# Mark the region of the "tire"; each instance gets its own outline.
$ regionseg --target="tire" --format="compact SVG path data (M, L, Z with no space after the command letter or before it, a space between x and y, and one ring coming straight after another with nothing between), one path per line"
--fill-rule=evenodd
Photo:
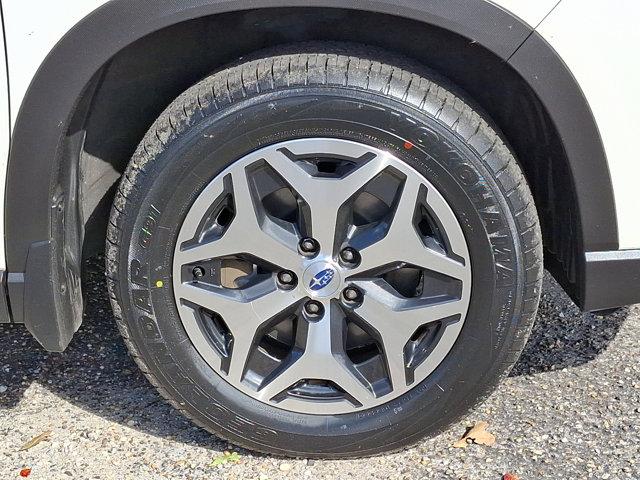
M149 380L169 402L203 428L238 445L258 451L289 456L336 458L373 455L406 448L427 435L437 434L490 394L516 361L529 334L538 305L542 276L542 242L537 215L529 188L512 153L489 122L445 86L416 73L371 59L331 53L302 52L260 58L217 72L185 91L161 114L137 148L123 176L113 204L107 238L106 266L110 296L116 319L129 350ZM265 402L226 381L220 369L211 365L186 326L184 314L171 286L183 273L173 262L183 222L202 194L219 174L234 166L234 161L278 143L322 137L334 142L347 141L391 153L399 168L417 172L449 204L466 242L471 288L460 328L446 353L425 377L414 381L404 393L365 409L353 400L349 412L322 410L325 400L309 397L322 413L278 407L272 398ZM320 390L345 393L339 404L352 402L339 383L319 382ZM232 224L240 218L241 207L234 207ZM465 286L434 275L447 284ZM314 383L304 380L301 391ZM282 394L289 400L295 389ZM304 323L299 315L295 328Z

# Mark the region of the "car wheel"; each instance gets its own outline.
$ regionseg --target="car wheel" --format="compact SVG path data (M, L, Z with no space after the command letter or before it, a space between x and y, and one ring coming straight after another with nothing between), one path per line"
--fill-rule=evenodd
M160 116L140 144L124 174L113 205L107 241L107 271L114 312L129 349L149 379L171 403L204 428L235 443L258 451L297 456L333 458L370 455L400 449L444 428L489 394L517 359L533 323L540 292L542 265L541 236L531 193L513 155L490 123L434 77L367 58L332 53L300 53L259 58L215 73L184 92Z

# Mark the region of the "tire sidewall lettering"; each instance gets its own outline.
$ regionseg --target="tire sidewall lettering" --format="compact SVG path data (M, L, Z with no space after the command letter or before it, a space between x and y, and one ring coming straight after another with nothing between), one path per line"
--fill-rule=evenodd
M139 320L131 327L135 343L153 359L150 366L165 388L171 391L197 420L217 424L224 431L249 423L260 438L276 438L285 423L294 443L296 435L313 435L318 432L318 420L311 415L294 414L258 402L239 393L207 367L187 338L175 307L171 285L171 266L173 246L181 220L199 192L228 162L265 145L293 137L336 136L385 148L420 171L441 191L456 213L472 251L473 285L472 306L475 318L461 333L466 338L477 337L479 342L490 340L494 350L492 358L473 357L469 364L457 365L454 350L429 377L403 396L382 406L329 421L323 428L326 436L345 434L345 430L364 438L391 421L403 424L409 433L429 427L419 420L427 413L433 417L448 409L463 412L469 405L468 392L477 391L510 334L517 309L515 290L523 275L518 270L519 250L513 228L504 219L511 217L505 202L499 199L499 187L479 158L465 143L431 118L382 96L354 102L350 92L318 89L314 95L269 94L245 101L242 128L246 132L241 138L236 135L238 119L219 114L204 119L182 138L160 153L150 166L145 185L137 191L135 201L139 203L144 214L126 224L123 238L134 238L126 254L130 287L126 305ZM463 382L464 368L475 368L478 386ZM402 146L408 140L416 147L408 150ZM484 291L476 291L475 284L484 286ZM366 126L365 121L375 122L376 127ZM454 349L470 349L456 345Z

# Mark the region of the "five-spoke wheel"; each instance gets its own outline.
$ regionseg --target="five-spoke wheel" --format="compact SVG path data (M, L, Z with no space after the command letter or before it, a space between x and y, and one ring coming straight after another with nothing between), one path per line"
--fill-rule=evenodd
M115 198L108 231L107 256L110 295L125 342L149 379L172 404L216 435L243 446L279 455L340 458L399 450L443 429L488 395L518 357L534 319L541 285L542 242L533 199L515 158L489 121L443 85L410 71L369 58L330 53L303 52L261 57L219 71L182 93L154 123L133 156Z
M385 151L352 141L327 138L312 138L278 143L245 156L214 178L192 205L182 225L174 255L173 287L183 325L203 358L227 381L250 396L290 410L309 413L341 413L374 406L403 394L432 371L450 350L464 321L470 295L471 267L464 236L454 213L436 189L416 171Z

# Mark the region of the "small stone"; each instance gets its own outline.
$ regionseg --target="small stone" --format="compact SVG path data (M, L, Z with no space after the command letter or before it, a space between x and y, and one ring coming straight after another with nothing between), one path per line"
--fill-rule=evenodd
M286 463L282 463L281 465L280 463L279 470L285 472L286 472L290 471L293 467L292 464Z
M8 389L8 387L4 385L0 385L0 393L5 393Z

